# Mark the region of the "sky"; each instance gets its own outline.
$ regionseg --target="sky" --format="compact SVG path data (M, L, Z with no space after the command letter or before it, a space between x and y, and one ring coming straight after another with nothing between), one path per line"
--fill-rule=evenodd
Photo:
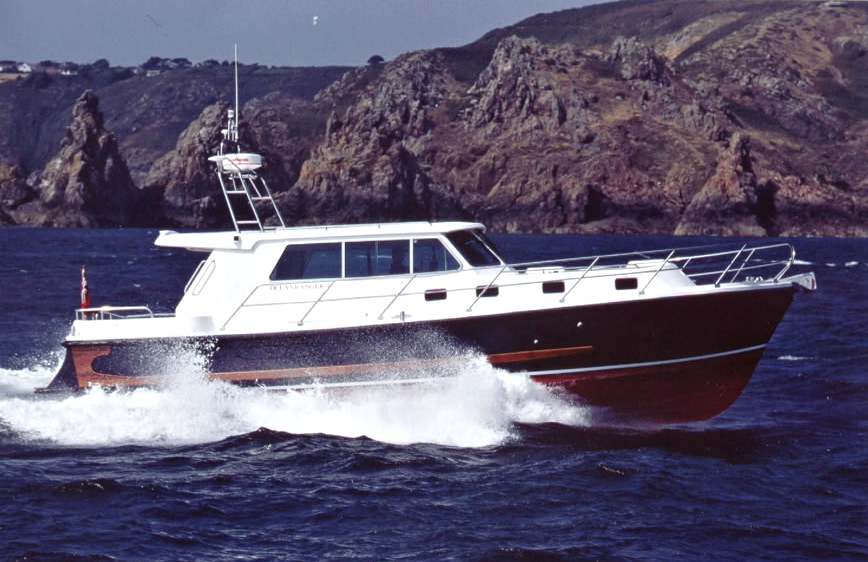
M360 66L375 54L388 60L412 50L465 45L477 39L490 30L510 25L532 15L596 3L601 0L0 0L0 59L34 63L44 60L88 63L105 58L114 66L137 66L153 56L169 58L184 57L194 63L209 59L232 60L234 44L238 44L240 62L280 66Z

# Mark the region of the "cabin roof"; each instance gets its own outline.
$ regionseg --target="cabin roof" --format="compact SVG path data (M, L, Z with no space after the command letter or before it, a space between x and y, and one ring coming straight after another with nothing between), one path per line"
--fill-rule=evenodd
M402 237L430 236L459 230L478 229L486 230L481 223L452 221L454 222L406 222L369 224L293 227L262 231L180 232L167 230L161 231L154 243L158 247L184 248L195 251L230 250L249 250L261 242L291 242L338 241L357 238Z

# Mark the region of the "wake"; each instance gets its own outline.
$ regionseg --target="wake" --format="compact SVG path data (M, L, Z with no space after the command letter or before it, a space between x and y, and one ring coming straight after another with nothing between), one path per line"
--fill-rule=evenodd
M44 367L18 371L0 371L0 418L20 439L46 441L66 446L181 445L212 442L264 428L294 434L326 434L345 437L365 437L392 444L430 443L460 447L484 447L500 444L514 437L515 425L553 422L573 426L589 426L591 411L536 383L523 374L508 373L491 366L483 357L470 355L453 373L431 372L432 381L413 385L356 388L333 391L316 386L306 391L275 392L260 388L242 388L218 381L206 381L194 358L184 363L190 367L173 373L166 387L116 391L97 388L62 397L34 397L32 389L48 384L56 368Z

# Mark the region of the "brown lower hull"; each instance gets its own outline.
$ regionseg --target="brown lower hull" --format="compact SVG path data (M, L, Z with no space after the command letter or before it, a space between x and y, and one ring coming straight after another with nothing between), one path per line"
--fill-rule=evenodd
M749 381L762 355L762 347L710 357L625 366L615 366L596 369L560 370L556 373L528 374L533 380L551 387L561 388L591 406L602 408L615 416L658 423L678 423L707 420L722 412L736 400ZM393 383L401 379L382 379L383 375L421 369L431 370L460 367L464 360L460 358L450 358L319 367L250 371L217 372L209 373L208 378L232 383L287 387L300 386L312 379L323 385L340 384L348 377L352 380L369 380L372 373L376 373L382 383ZM123 376L94 372L92 360L110 353L110 347L104 345L70 350L76 373L76 385L81 388L97 385L109 387L157 386L167 378L160 375ZM488 355L489 363L505 368L530 356L546 355L556 357L587 354L593 352L588 347Z
M676 423L707 420L721 413L737 399L749 381L762 355L762 348L717 357L701 358L671 363L610 369L599 371L532 376L538 382L563 388L589 405L603 407L617 415L660 423Z

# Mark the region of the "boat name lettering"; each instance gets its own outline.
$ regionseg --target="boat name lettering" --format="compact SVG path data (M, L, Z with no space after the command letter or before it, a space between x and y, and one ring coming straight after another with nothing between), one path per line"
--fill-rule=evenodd
M297 290L324 290L328 283L319 282L317 283L302 283L280 284L270 286L272 291Z

